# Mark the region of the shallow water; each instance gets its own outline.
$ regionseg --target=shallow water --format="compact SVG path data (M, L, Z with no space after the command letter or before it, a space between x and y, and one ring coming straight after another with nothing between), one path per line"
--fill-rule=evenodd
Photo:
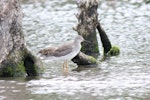
M45 65L45 70L44 74L40 77L14 78L0 78L0 100L66 100L150 100L150 13L149 15L150 8L150 4L146 4L141 0L113 0L101 0L98 10L99 15L99 19L101 19L101 23L110 39L112 45L118 45L121 50L121 54L116 57L112 57L101 63L94 68L83 68L79 71L71 71L76 68L76 65L70 61L68 66L70 67L68 76L64 75L61 68L62 62L52 61L46 60L42 60ZM77 21L74 15L77 11L77 7L74 1L68 0L34 0L24 0L22 6L24 14L23 22L23 26L26 43L27 47L34 53L43 48L50 46L59 45L65 42L72 40L76 37L77 33L71 29L76 25ZM99 42L99 46L101 53L102 51L101 42Z

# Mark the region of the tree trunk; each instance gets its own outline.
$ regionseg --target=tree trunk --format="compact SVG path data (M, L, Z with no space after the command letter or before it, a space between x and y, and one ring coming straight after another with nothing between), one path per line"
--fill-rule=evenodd
M88 41L89 42L83 42L82 45L81 51L77 56L72 59L73 62L77 63L77 65L90 65L95 64L93 65L97 64L97 62L95 58L94 57L96 57L99 55L99 51L98 44L96 36L96 27L98 19L97 8L98 8L98 4L97 0L77 0L78 9L79 9L78 13L76 15L78 22L77 26L73 28L74 30L78 32L78 34L83 36L84 39ZM93 57L91 56L95 56Z
M22 15L20 0L0 0L0 39L0 76L23 76L27 73L30 76L37 75L41 72L41 68L38 66L41 66L41 64L26 48L24 44L24 38L22 30Z
M98 5L98 0L77 0L77 3L79 10L78 14L76 14L77 20L78 18L78 23L76 27L73 28L74 30L78 32L78 34L82 35L84 39L89 41L90 42L85 42L82 44L82 48L80 53L73 59L73 62L77 63L79 65L85 65L96 64L97 62L95 58L93 58L96 57L99 55L99 51L97 39L96 34L96 29L98 30L101 40L102 44L104 48L104 55L109 52L111 48L111 44L105 32L101 26L98 20L98 15L97 11ZM88 56L89 54L90 56Z
M96 34L96 27L98 20L98 14L97 12L98 4L97 0L79 0L78 5L79 11L77 15L76 16L78 20L78 24L77 25L74 29L75 30L79 33L78 34L82 35L84 39L90 41L88 42L84 42L82 43L82 47L81 51L86 54L92 56L94 56L99 55L99 51L97 39Z

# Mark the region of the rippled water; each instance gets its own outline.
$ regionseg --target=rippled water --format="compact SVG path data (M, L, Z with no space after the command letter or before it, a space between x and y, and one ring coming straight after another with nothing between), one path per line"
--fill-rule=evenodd
M42 60L45 65L45 70L44 74L40 77L28 77L24 79L17 78L13 79L7 78L0 78L0 100L24 100L28 99L33 100L150 100L150 12L150 4L146 4L141 0L101 0L98 11L99 15L99 19L101 19L101 23L108 35L110 40L113 45L117 45L121 48L121 53L118 57L113 57L101 63L94 68L83 68L79 72L71 70L76 68L76 65L69 61L70 70L68 76L64 76L62 72L61 66L62 62ZM70 0L24 0L22 5L24 14L23 25L24 33L27 47L33 52L36 52L40 49L53 45L57 45L74 39L77 34L76 32L72 30L72 27L76 25L77 21L74 15L77 11L77 7L74 0ZM102 53L102 48L100 42L99 47Z

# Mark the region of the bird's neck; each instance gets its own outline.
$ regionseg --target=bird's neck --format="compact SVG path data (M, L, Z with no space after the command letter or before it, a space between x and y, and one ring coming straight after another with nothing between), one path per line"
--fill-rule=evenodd
M81 49L81 42L79 41L74 40L76 41L74 41L75 47L77 51Z

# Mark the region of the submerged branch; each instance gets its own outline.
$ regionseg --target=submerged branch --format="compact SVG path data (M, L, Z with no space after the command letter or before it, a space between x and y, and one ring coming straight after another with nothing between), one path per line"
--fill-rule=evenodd
M102 45L104 49L104 53L107 54L110 50L112 46L111 45L110 39L109 41L107 34L106 36L106 33L101 26L100 23L98 23L97 28L98 31L101 39Z
M78 65L93 65L98 63L97 60L93 57L85 54L81 52L78 52L80 53L71 60Z

